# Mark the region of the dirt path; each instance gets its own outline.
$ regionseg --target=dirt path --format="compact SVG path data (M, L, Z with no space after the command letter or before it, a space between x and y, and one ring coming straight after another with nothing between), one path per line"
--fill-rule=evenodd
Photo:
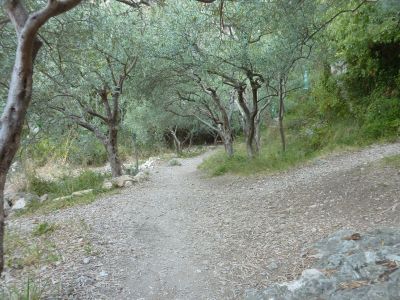
M399 206L394 205L400 201L400 174L396 168L368 165L384 157L400 153L400 144L373 146L360 151L319 159L306 166L277 175L242 178L231 176L207 178L196 169L206 155L181 161L183 166L170 167L165 164L159 166L152 172L150 181L125 190L120 194L99 200L88 206L71 208L52 215L10 220L9 227L29 231L35 223L45 221L58 223L66 231L60 231L61 248L66 247L62 263L40 271L43 278L52 278L53 285L58 286L63 296L78 299L240 299L247 288L260 288L274 281L287 281L298 275L311 262L307 255L300 256L302 249L311 243L341 228L354 228L359 231L378 226L400 226ZM86 238L90 241L92 249L86 252L77 250ZM87 224L87 234L80 233L72 224Z

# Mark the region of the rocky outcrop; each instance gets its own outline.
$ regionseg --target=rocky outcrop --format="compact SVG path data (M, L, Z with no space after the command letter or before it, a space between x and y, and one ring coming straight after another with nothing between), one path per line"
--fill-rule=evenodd
M246 292L246 299L251 300L271 299L276 300L299 300L303 299L314 300L320 299L335 300L369 299L374 300L400 300L400 229L380 229L363 234L346 230L341 231L317 243L306 255L312 256L317 259L312 269L305 270L298 280L282 284L277 284L260 291L251 290Z

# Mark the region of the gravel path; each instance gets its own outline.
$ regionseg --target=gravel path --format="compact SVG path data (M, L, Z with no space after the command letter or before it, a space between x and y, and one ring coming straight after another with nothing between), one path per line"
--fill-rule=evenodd
M196 168L208 153L195 158L181 160L182 166L170 167L163 163L153 170L149 181L125 190L118 194L97 201L89 205L67 209L51 215L12 219L8 222L8 226L22 232L29 232L35 223L46 221L60 224L60 228L53 237L63 257L62 262L38 271L37 275L46 280L51 280L52 288L48 293L61 294L60 298L83 299L241 299L245 290L249 288L263 288L272 282L292 280L312 262L303 248L341 228L353 228L361 230L382 226L400 226L400 216L396 203L400 202L400 172L394 168L371 164L384 157L400 153L400 143L370 147L363 150L330 156L296 169L274 175L245 178L230 176L208 178ZM9 271L7 282L13 282L17 275Z

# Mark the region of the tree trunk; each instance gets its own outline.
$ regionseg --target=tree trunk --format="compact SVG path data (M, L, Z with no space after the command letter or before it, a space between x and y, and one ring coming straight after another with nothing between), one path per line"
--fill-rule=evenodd
M0 211L0 275L4 267L3 249L4 229L4 222L5 218L4 211L4 192L6 177L14 157L19 147L20 143L21 134L26 115L27 109L30 103L32 94L33 55L40 49L32 49L33 42L30 44L23 39L19 39L16 54L15 62L11 80L9 90L6 106L0 121Z
M255 127L254 140L254 144L256 148L258 154L261 148L261 137L260 130L261 122L260 113L258 113L255 119Z
M232 157L234 153L233 143L232 134L230 130L221 130L220 134L222 141L223 139L225 151L228 157Z
M118 143L117 145L118 129L114 128L110 130L108 139L105 140L104 145L106 149L109 163L111 168L112 177L118 177L122 175L122 166L118 153Z
M279 117L279 126L281 141L282 147L282 151L285 152L286 150L286 144L284 128L283 123L283 117Z
M5 222L4 201L4 192L6 177L5 173L1 172L0 177L0 275L4 268L4 242L5 226Z
M280 138L281 136L282 151L285 152L286 150L286 144L284 127L283 122L285 110L284 105L285 90L284 89L284 81L281 77L279 80L279 88L278 92L279 100L279 114L278 116L279 124Z
M177 132L177 128L173 129L175 130L171 129L170 128L170 132L173 138L174 144L175 149L176 153L178 156L182 154L182 144L178 137L176 133Z
M253 142L254 142L253 138L250 138L250 136L246 136L245 143L246 141L246 146L247 154L250 159L254 158L254 157L256 153L255 151Z
M6 1L6 3L1 3L12 24L13 24L17 35L17 45L14 66L10 83L6 105L0 120L0 228L0 276L4 268L4 222L5 218L4 211L4 192L6 177L14 157L19 147L20 143L21 134L27 111L31 101L32 91L33 62L42 44L36 37L38 31L50 18L66 12L79 4L81 0L66 0L62 1L49 1L47 6L29 15L26 9L20 1Z

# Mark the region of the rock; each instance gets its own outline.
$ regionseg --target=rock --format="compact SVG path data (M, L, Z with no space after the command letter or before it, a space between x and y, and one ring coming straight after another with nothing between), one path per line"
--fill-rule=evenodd
M133 186L133 182L131 181L127 181L124 183L124 187L128 187Z
M53 201L57 201L66 200L73 198L73 196L71 195L66 196L60 197L53 199Z
M149 176L148 173L140 171L138 174L136 174L134 178L138 181L136 182L141 182L149 180Z
M49 195L47 194L45 194L41 196L40 197L39 199L41 203L47 201L49 197Z
M101 277L107 277L108 275L108 273L103 270L99 273L100 278Z
M11 203L12 210L18 210L26 208L26 206L33 202L37 201L41 201L37 195L29 193L17 193L13 195L12 195L5 199L5 202L8 202L9 206Z
M12 207L12 210L17 210L24 209L26 207L27 203L24 198L20 198L20 199L16 201Z
M78 197L89 194L93 193L93 189L86 189L88 190L84 190L73 192L72 195L74 197Z
M90 262L90 258L87 257L83 259L83 263L86 264L88 264Z
M131 181L133 183L137 182L137 179L129 175L123 175L112 179L111 181L113 185L120 188L125 186L125 184L127 181Z
M141 170L150 169L154 167L155 163L159 160L161 159L158 157L150 157L148 160L139 166L139 170Z
M380 229L363 234L355 233L348 230L342 230L317 243L312 248L318 252L316 261L312 269L305 270L297 280L282 284L275 284L261 291L253 290L246 291L246 299L250 300L275 299L321 299L340 300L363 299L400 299L400 257L399 253L400 243L400 229Z
M4 206L2 207L4 207L4 211L8 211L12 208L11 207L8 201L5 200L4 202Z
M40 201L39 197L37 195L30 193L19 192L15 193L9 193L4 195L4 200L8 202L11 205L9 206L14 206L16 202L20 200L20 199L24 199L26 203L27 204L28 204L34 201Z
M104 181L104 182L102 186L102 189L109 190L113 188L113 183L111 181L108 180Z

